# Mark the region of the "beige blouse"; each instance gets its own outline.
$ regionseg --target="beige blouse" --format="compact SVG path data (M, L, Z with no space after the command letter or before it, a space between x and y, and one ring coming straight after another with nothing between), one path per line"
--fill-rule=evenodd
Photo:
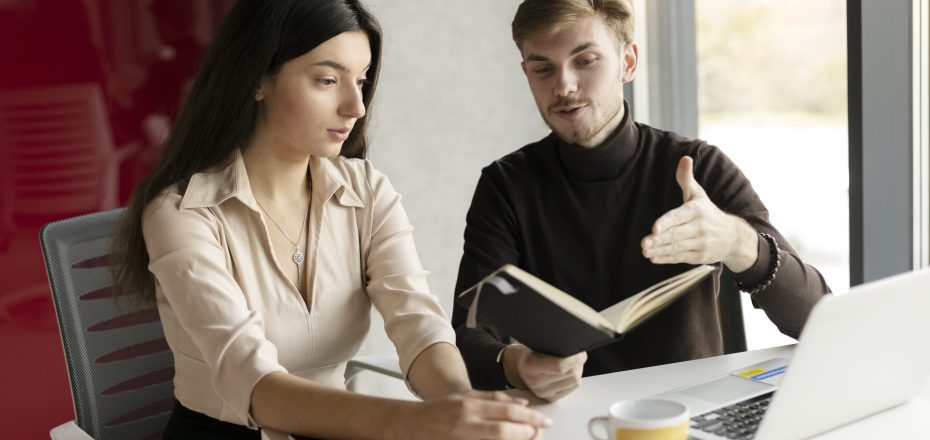
M345 363L356 354L370 327L370 310L372 305L383 315L386 331L396 348L405 376L417 355L431 345L442 341L454 345L455 335L442 308L428 290L426 275L416 254L411 228L397 193L385 177L364 160L340 158L310 158L312 190L307 256L301 278L308 281L309 304L275 263L267 222L253 195L241 154L237 152L231 165L219 171L194 174L182 196L177 186L168 189L148 204L141 224L156 283L157 302L165 334L175 359L175 396L184 406L217 419L257 428L250 414L250 398L254 385L266 374L277 371L286 372L326 385L344 389Z

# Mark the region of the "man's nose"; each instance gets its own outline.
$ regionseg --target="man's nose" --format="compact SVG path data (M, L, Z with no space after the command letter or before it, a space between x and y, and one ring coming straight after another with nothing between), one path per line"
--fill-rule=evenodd
M578 79L576 73L567 68L563 70L559 70L556 74L555 83L553 87L553 94L557 97L567 97L578 91Z

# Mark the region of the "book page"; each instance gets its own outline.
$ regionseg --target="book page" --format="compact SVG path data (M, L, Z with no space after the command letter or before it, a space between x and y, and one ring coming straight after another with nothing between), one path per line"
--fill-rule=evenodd
M622 317L624 312L638 297L634 295L618 303L603 310L599 314L607 321L611 323L611 327L616 331L617 326L616 324L622 321Z
M618 333L624 332L679 296L709 273L717 269L713 266L702 265L659 282L623 301L600 312L600 315L610 322Z

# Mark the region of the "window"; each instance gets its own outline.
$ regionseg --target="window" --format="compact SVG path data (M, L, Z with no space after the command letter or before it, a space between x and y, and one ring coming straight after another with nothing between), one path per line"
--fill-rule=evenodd
M770 211L771 220L806 262L818 268L833 291L846 291L849 286L849 179L848 166L846 0L703 0L695 2L697 58L698 62L698 136L721 148L743 170ZM743 300L748 348L754 349L794 342L778 332L761 310L756 310Z

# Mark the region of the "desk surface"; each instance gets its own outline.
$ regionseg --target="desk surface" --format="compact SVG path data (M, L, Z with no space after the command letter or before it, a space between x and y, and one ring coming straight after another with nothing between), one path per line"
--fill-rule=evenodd
M720 375L758 362L777 357L790 358L794 350L794 345L777 347L616 373L584 378L579 389L555 403L533 405L535 409L552 418L555 423L546 433L546 439L588 439L587 424L590 418L606 414L607 407L614 401L635 398L646 397ZM919 396L910 402L816 437L822 440L891 438L930 439L930 382Z

